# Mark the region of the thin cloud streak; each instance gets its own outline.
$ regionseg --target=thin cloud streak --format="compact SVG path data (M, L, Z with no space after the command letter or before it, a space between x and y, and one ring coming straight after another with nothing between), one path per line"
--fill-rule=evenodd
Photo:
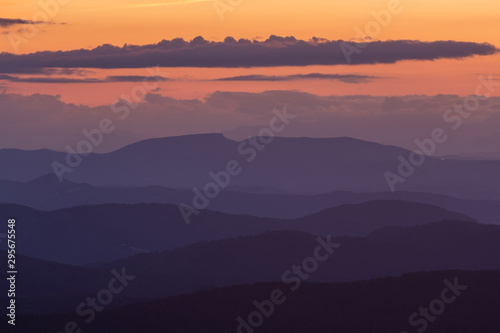
M139 4L133 5L120 6L112 7L100 8L90 9L86 11L105 11L109 10L126 9L147 8L156 7L161 7L175 5L180 5L196 3L208 2L212 2L215 0L183 0L185 1L179 0L181 1L174 1L158 3Z
M283 81L308 80L337 80L346 83L350 83L354 84L361 83L365 83L372 80L383 78L381 77L371 76L367 75L347 74L332 74L312 73L307 74L297 74L281 76L255 75L250 75L238 76L221 78L214 80L217 81Z
M276 82L306 80L335 80L350 84L355 84L366 83L372 80L386 78L376 76L353 74L332 74L310 73L308 74L296 74L279 76L267 75L248 75L220 78L201 81L227 81L246 82L255 81ZM123 75L107 76L103 79L97 78L74 78L52 77L21 77L13 75L0 74L0 81L31 83L95 83L140 82L149 79L154 79L158 81L178 81L181 79L174 79L161 76L150 77L131 75ZM194 78L194 81L200 81Z
M0 80L11 82L34 83L45 83L49 84L68 83L94 83L127 82L141 82L152 79L159 81L167 81L172 80L167 78L159 76L150 77L138 76L108 76L104 79L90 78L71 78L49 77L33 77L21 78L17 76L8 75L4 75L0 74Z
M36 21L21 19L14 19L0 18L0 27L4 28L16 25L21 25L40 24L53 24L52 22L40 21Z

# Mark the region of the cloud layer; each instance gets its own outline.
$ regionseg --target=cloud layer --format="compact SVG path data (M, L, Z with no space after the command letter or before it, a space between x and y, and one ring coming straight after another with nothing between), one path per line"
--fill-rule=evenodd
M354 84L365 83L377 79L381 79L382 77L354 74L331 74L312 73L308 74L296 74L280 76L258 75L251 75L227 77L210 80L208 81L270 81L275 82L301 80L335 80L347 83ZM181 80L168 78L161 76L157 76L121 75L107 76L103 79L97 78L84 78L46 77L23 77L5 74L0 74L0 81L32 83L99 83L122 82L144 82L144 80L155 80L159 82Z
M109 45L103 45L91 50L77 50L52 52L48 51L22 55L4 53L0 54L0 73L41 73L47 68L99 68L103 69L124 68L140 68L153 66L168 67L260 67L283 66L332 65L343 65L348 64L345 53L346 41L331 41L315 38L309 41L298 40L294 37L284 37L272 36L263 42L244 39L236 40L229 36L222 42L208 41L201 37L197 37L190 41L186 41L180 38L143 46L127 45L120 47ZM498 51L493 45L486 43L447 41L424 42L420 41L398 40L394 41L375 41L366 43L361 52L350 55L350 65L362 64L393 63L404 60L432 60L446 58L460 58L478 55L491 55Z
M226 133L229 137L240 139L256 134L264 126L268 126L274 108L288 107L289 112L298 116L281 136L334 137L346 136L415 149L414 140L428 138L433 129L440 127L449 129L450 124L443 122L443 113L455 104L463 104L464 98L453 95L387 97L379 96L321 96L294 91L270 91L261 93L229 92L215 92L204 100L184 100L153 94L147 95L145 101L134 108L129 107L130 115L124 120L120 119L121 112L116 114L110 105L92 107L64 103L58 97L38 94L29 96L0 93L0 148L15 148L30 149L47 148L64 151L66 145L74 146L84 138L81 130L91 130L98 127L101 119L110 118L116 126L116 131L108 135L97 151L109 151L142 139L200 133ZM500 97L492 97L481 102L479 109L467 119L459 130L448 132L450 139L440 147L438 154L448 154L472 152L500 151ZM122 103L117 108L128 108Z

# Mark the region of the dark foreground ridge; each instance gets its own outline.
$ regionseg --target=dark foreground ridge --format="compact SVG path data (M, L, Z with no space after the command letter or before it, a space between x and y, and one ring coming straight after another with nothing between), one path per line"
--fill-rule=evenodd
M497 333L500 329L500 305L498 301L500 293L500 271L441 271L426 273L414 273L395 278L386 278L369 281L331 284L323 283L313 284L307 283L292 292L289 285L282 283L261 283L253 285L242 285L173 297L116 308L109 308L96 315L94 320L87 324L84 317L74 313L50 316L19 316L17 328L8 332L63 332L64 326L71 321L84 331L95 333L158 333L162 332L181 333L249 333L253 332L266 333L286 332L291 333L305 333L415 332L419 330L431 333ZM271 298L277 303L270 305Z

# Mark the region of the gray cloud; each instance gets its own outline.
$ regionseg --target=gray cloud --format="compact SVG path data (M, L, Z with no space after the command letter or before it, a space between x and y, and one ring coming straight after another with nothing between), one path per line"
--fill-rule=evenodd
M37 74L50 76L51 75L72 75L85 76L94 72L90 70L85 69L73 68L48 68L26 67L13 67L9 68L1 68L0 73L7 74Z
M0 80L3 80L11 82L38 83L94 83L126 82L144 82L144 80L155 80L160 82L162 81L171 80L160 76L145 77L147 76L108 76L104 79L90 78L72 78L50 77L22 77L14 76L10 75L0 74Z
M37 83L100 83L105 81L91 78L79 79L68 78L44 77L37 77L21 78L16 76L6 75L0 75L0 80L3 80L11 82Z
M150 80L153 79L157 81L169 81L173 79L171 79L160 76L140 76L129 75L125 76L107 76L105 80L103 81L108 82L143 82L148 79Z
M16 25L22 25L41 24L54 24L51 22L40 21L36 21L21 19L14 19L0 18L0 27L8 27Z
M237 41L229 36L222 42L208 41L199 36L189 42L182 39L164 40L156 44L139 46L135 45L126 45L119 47L106 44L91 50L49 51L18 55L6 53L0 54L0 73L36 73L48 68L99 68L103 69L122 68L141 68L153 66L166 67L256 67L324 65L347 65L345 56L341 48L346 42L341 40L333 41L326 41L315 38L309 41L298 40L294 37L284 37L272 36L264 41L241 39ZM361 52L352 57L351 65L363 64L393 63L405 60L432 60L446 58L456 59L478 55L492 55L498 51L493 45L486 43L447 41L424 42L420 41L398 40L394 41L375 41L366 43Z
M366 75L348 74L330 74L312 73L307 74L297 74L281 76L255 75L249 75L239 76L220 78L215 81L282 81L305 80L310 79L333 80L337 80L346 83L364 83L375 79L379 79L382 77L370 76Z

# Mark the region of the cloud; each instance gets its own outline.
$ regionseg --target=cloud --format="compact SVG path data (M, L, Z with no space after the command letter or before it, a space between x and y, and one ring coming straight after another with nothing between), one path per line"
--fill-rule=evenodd
M12 26L17 25L23 25L42 24L54 24L50 22L40 21L36 21L21 19L14 19L0 18L0 27L4 27L3 28Z
M66 84L75 83L98 83L121 82L143 82L146 80L155 80L159 82L165 81L170 79L159 76L108 76L104 79L90 78L72 78L50 77L22 77L14 76L10 75L0 74L0 80L12 82L35 83L68 83Z
M96 79L90 78L81 79L65 78L40 77L35 77L21 78L16 76L6 75L0 75L0 80L3 80L11 82L37 83L100 83L104 81Z
M178 99L150 93L135 109L130 109L130 115L124 120L119 119L122 113L115 113L110 105L91 107L66 103L56 96L35 94L30 96L0 92L0 148L13 148L32 149L47 148L64 151L67 145L73 146L84 138L82 131L98 127L101 119L111 118L117 129L106 138L104 144L99 147L99 151L109 151L142 139L200 133L225 133L230 137L239 139L254 135L264 126L268 126L274 108L285 107L297 117L281 135L296 137L336 137L347 136L381 143L401 146L410 149L415 149L414 140L428 138L436 127L445 129L450 138L439 147L438 154L449 154L494 151L500 151L500 96L481 101L480 106L459 130L453 131L443 119L444 112L456 103L463 104L464 98L456 95L416 96L322 96L296 91L268 91L260 93L236 92L215 92L205 99ZM118 109L125 107L121 103Z
M356 84L361 83L365 83L372 80L383 78L375 76L354 74L332 74L311 73L307 74L296 74L280 76L256 75L249 75L229 77L219 78L212 81L277 81L312 80L337 80L346 83ZM160 82L165 81L174 81L174 79L158 76L121 75L107 76L103 79L93 78L73 78L51 77L22 77L4 74L0 74L0 80L14 82L37 83L99 83L122 82L142 82L153 79ZM93 72L83 70L67 69L55 69L52 71L48 71L39 74L44 74L48 76L56 74L85 76L89 73Z
M381 78L382 77L370 76L366 75L348 74L330 74L312 73L307 74L297 74L281 76L255 75L248 75L220 78L215 81L283 81L306 80L310 79L321 80L337 80L346 83L364 83L372 80Z
M152 66L167 67L226 67L231 68L246 67L296 66L319 65L347 65L346 58L341 48L345 41L327 41L315 38L309 41L299 40L292 36L288 37L272 36L264 41L243 39L237 40L229 36L222 42L208 41L199 36L188 42L179 38L171 40L164 40L156 44L144 45L126 45L119 47L106 44L90 50L49 51L18 55L7 53L0 54L0 73L27 72L34 73L49 68L99 68L103 69L124 68L143 68ZM447 41L424 42L420 41L398 40L394 41L375 41L366 43L361 52L351 57L351 65L363 64L393 63L405 60L433 60L447 58L457 59L477 55L491 55L499 51L493 45L486 43Z
M86 76L90 74L95 74L95 72L90 70L81 69L73 68L61 68L59 69L44 69L43 73L41 74L48 75L57 75L55 74L62 75L71 75L82 76Z
M144 82L144 80L151 80L153 79L160 82L163 81L169 81L173 79L171 79L160 76L140 76L129 75L125 76L107 76L105 80L102 81L107 82Z
M7 74L37 74L50 76L51 75L70 75L85 76L89 74L96 73L90 70L71 68L53 68L31 67L13 67L9 68L1 68L0 73Z

